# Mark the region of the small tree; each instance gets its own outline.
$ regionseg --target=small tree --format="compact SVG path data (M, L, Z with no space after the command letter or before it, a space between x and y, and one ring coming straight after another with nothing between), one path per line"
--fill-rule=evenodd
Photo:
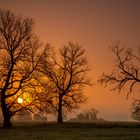
M50 84L47 84L46 88L50 90L51 96L51 104L54 111L58 113L57 123L62 123L63 121L63 117L62 115L64 110L67 111L71 111L75 109L79 108L80 104L85 102L88 99L83 95L82 91L85 86L90 84L89 80L86 75L89 70L87 59L85 55L85 51L79 44L75 44L71 42L67 43L69 44L63 46L59 51L60 55L60 62L59 60L58 62L59 58L55 58L55 56L53 56L52 63L51 65L48 65L47 60L45 60L42 66L41 72L48 78L48 83Z
M75 121L84 122L90 122L97 121L98 120L97 116L98 112L96 109L92 108L90 111L77 114L77 119L76 117Z
M35 77L36 75L35 71L42 59L41 51L39 48L41 44L39 42L38 38L33 34L34 23L32 19L27 17L23 18L19 16L15 16L13 13L8 10L0 10L0 84L1 106L4 119L4 122L3 126L6 127L10 127L12 126L11 121L10 122L12 116L15 115L21 111L23 111L27 109L31 110L31 106L36 106L38 105L34 103L37 101L36 90L35 85L37 85L35 81ZM19 99L20 97L20 101L18 101Z
M134 120L140 121L140 100L137 100L135 99L132 105L132 110L131 115Z

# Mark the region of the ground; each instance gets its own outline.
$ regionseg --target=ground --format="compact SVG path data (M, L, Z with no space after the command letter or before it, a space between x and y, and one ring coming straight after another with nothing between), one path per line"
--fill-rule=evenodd
M44 124L46 123L36 124L18 124L14 125L14 127L10 129L6 129L0 128L0 140L139 140L140 138L140 123L116 122L104 122L100 123L66 123L62 125L58 125L54 123L50 123Z

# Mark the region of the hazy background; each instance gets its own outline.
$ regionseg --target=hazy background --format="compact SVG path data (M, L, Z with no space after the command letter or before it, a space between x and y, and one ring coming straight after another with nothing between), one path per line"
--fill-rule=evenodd
M32 17L36 23L36 32L39 36L41 41L50 43L57 48L61 47L61 46L69 41L79 42L86 50L90 65L92 68L90 75L95 83L102 74L102 72L111 72L113 65L114 60L113 56L109 51L108 46L112 45L115 41L120 40L122 45L135 48L140 45L140 39L139 41L140 33L140 0L0 0L0 8L5 9L9 9L19 15ZM100 111L99 117L109 120L130 120L130 108L133 97L132 95L127 101L126 97L127 91L122 92L119 96L116 91L110 92L111 86L107 88L97 85L93 86L95 87L85 89L85 93L89 98L89 102L83 106L81 110L88 110L93 107ZM138 94L139 90L136 90L134 92Z

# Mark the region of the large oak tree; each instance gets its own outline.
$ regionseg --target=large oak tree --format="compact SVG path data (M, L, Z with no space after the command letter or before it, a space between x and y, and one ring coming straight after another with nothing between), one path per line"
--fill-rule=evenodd
M0 93L1 105L4 121L4 127L10 127L12 126L11 121L11 117L16 114L27 109L31 110L33 106L37 108L37 103L35 102L38 102L36 94L36 90L35 86L39 85L35 82L36 73L35 71L42 59L41 51L40 49L41 45L37 37L33 32L34 32L34 23L32 19L27 17L16 16L16 15L8 10L0 10ZM18 102L19 98L24 101L22 101Z

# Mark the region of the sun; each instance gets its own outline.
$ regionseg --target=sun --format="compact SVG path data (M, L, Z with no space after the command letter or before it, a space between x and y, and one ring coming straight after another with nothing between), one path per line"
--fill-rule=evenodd
M23 103L23 98L18 98L18 103L21 103L19 104Z

